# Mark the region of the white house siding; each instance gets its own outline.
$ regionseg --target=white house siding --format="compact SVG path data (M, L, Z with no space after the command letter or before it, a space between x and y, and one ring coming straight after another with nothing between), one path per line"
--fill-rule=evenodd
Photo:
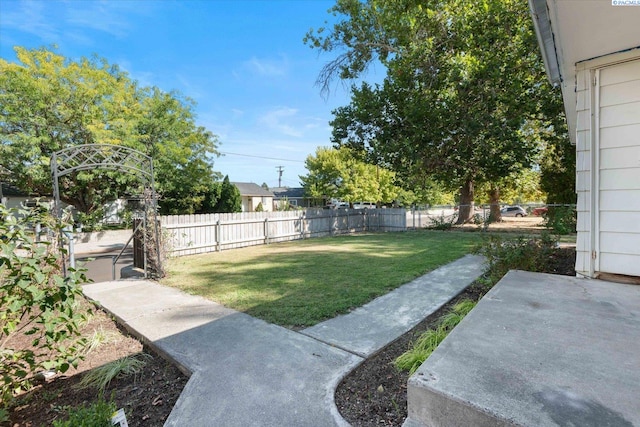
M606 60L600 59L595 65L579 67L576 74L576 123L576 182L578 223L576 272L582 276L596 277L599 272L640 276L640 60L636 59L608 66ZM613 54L610 64L617 58Z
M602 68L599 74L599 175L598 179L599 193L598 241L599 245L598 261L595 267L601 272L640 276L640 59Z
M591 276L591 219L590 212L591 200L590 196L591 182L591 96L590 86L591 78L591 71L587 69L577 72L577 89L576 93L577 99L576 158L577 223L576 268L577 273L584 276Z

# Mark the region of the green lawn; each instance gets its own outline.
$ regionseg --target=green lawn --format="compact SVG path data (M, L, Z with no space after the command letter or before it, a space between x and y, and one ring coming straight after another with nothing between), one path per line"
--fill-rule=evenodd
M479 233L418 231L398 233L363 234L311 239L177 258L170 260L167 277L161 283L210 299L226 306L276 324L291 327L310 326L359 306L429 271L465 255L480 241Z

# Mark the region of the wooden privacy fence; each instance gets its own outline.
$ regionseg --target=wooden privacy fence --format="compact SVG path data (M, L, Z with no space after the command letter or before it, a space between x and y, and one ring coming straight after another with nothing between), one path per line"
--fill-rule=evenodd
M316 208L310 208L302 211L268 212L257 212L226 214L176 215L160 217L163 234L167 236L168 251L174 256L181 256L292 240L367 231L406 231L406 209L343 209L331 210Z

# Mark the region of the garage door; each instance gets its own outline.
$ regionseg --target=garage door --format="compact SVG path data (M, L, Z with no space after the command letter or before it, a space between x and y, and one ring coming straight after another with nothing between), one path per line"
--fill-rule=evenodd
M627 275L640 276L640 59L599 69L598 83L599 89L598 104L599 120L599 151L598 180L599 212L596 217L598 234L596 271Z

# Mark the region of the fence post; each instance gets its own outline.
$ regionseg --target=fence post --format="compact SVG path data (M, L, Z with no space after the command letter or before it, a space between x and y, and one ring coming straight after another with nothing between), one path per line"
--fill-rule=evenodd
M215 235L216 251L219 252L221 251L221 228L220 219L217 219L215 229Z
M269 226L268 221L269 223L269 219L267 216L264 221L264 228L265 244L269 244Z

